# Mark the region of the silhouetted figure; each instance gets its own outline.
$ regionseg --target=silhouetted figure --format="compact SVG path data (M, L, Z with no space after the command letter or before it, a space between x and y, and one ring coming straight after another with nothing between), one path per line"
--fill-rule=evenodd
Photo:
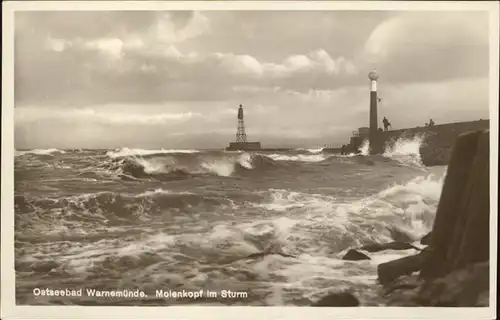
M341 155L345 155L346 153L346 145L342 145L341 151Z
M391 124L385 116L383 119L383 121L384 131L388 131L389 126L390 127L392 128L392 125Z
M433 127L435 124L433 120L434 119L430 119L429 123L429 127Z

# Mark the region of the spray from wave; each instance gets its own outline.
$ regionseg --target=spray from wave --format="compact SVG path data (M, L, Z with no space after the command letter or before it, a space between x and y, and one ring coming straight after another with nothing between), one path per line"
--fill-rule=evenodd
M386 143L382 156L395 161L401 165L411 167L424 168L421 159L420 149L425 138L425 135L417 135L412 137L400 137L395 140ZM369 157L371 150L369 140L366 138L358 149L359 154L352 153L347 156L348 157L358 156Z
M369 140L367 139L365 140L364 140L362 144L359 148L358 151L359 151L361 155L365 156L369 156L370 154L370 147Z
M420 149L424 140L425 136L423 135L417 135L410 138L402 137L398 138L395 142L387 144L384 151L383 156L395 160L400 163L407 166L418 167L423 167L421 159Z
M235 158L229 158L208 160L201 162L201 167L205 169L210 173L214 173L219 176L228 177L232 175L238 167L250 170L254 168L252 161L252 156L247 153L244 153L239 156Z

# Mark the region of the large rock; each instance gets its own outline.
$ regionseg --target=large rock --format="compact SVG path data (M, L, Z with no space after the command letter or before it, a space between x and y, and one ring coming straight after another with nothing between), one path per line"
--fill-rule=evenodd
M403 290L414 289L419 288L422 283L423 283L421 279L416 275L408 275L410 276L405 276L401 277L390 283L384 287L384 295L389 295L395 291L399 291Z
M359 248L360 250L364 250L368 252L377 252L385 250L407 250L411 249L420 250L420 249L408 243L404 242L400 242L394 241L396 242L392 242L383 244L376 244L366 245Z
M461 268L469 264L489 260L489 130L468 133L460 136L455 143L451 156L438 207L429 245L433 250L422 266L421 276L426 279L433 279L441 277L453 271Z
M471 265L453 272L442 278L435 279L424 284L421 289L418 296L418 301L421 305L430 306L470 307L485 306L489 306L489 263L485 262Z
M350 249L344 256L342 259L343 260L357 261L362 260L370 260L370 257L356 250L352 249Z
M388 285L384 287L384 300L386 305L393 306L419 306L418 295L422 282L418 275L411 275L402 277L392 282Z
M447 265L448 270L458 270L472 263L480 262L489 260L489 254L490 198L489 185L490 181L489 162L489 135L487 132L480 134L476 155L472 164L471 170L464 198L461 199L461 210L455 230L450 249L448 250Z
M431 241L432 232L427 233L425 236L424 236L421 238L420 243L423 245L428 245L432 242Z
M315 302L311 304L311 306L332 307L355 307L360 305L359 300L352 294L348 292L339 292L337 293L331 293Z
M409 275L420 270L422 266L423 260L429 255L428 250L425 250L420 253L416 255L409 256L395 260L380 264L377 268L378 279L381 284L387 284L403 275Z

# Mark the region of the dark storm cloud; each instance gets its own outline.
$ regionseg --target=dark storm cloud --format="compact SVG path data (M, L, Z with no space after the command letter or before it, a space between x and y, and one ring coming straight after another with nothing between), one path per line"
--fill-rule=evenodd
M364 58L377 68L387 82L438 81L450 79L487 76L489 68L489 43L488 18L484 12L411 12L392 17L382 22L371 34L365 46Z

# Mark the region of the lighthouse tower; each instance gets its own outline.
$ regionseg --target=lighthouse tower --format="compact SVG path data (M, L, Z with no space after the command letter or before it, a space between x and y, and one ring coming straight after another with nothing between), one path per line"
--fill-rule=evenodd
M247 142L247 138L245 129L244 118L243 108L240 104L238 111L238 118L237 116L238 121L236 138L236 142L239 143L245 143Z
M375 69L369 72L368 76L371 82L370 89L370 115L369 124L370 128L369 133L370 153L373 154L378 153L380 148L378 138L377 140L379 134L378 129L377 103L377 85L378 75Z

